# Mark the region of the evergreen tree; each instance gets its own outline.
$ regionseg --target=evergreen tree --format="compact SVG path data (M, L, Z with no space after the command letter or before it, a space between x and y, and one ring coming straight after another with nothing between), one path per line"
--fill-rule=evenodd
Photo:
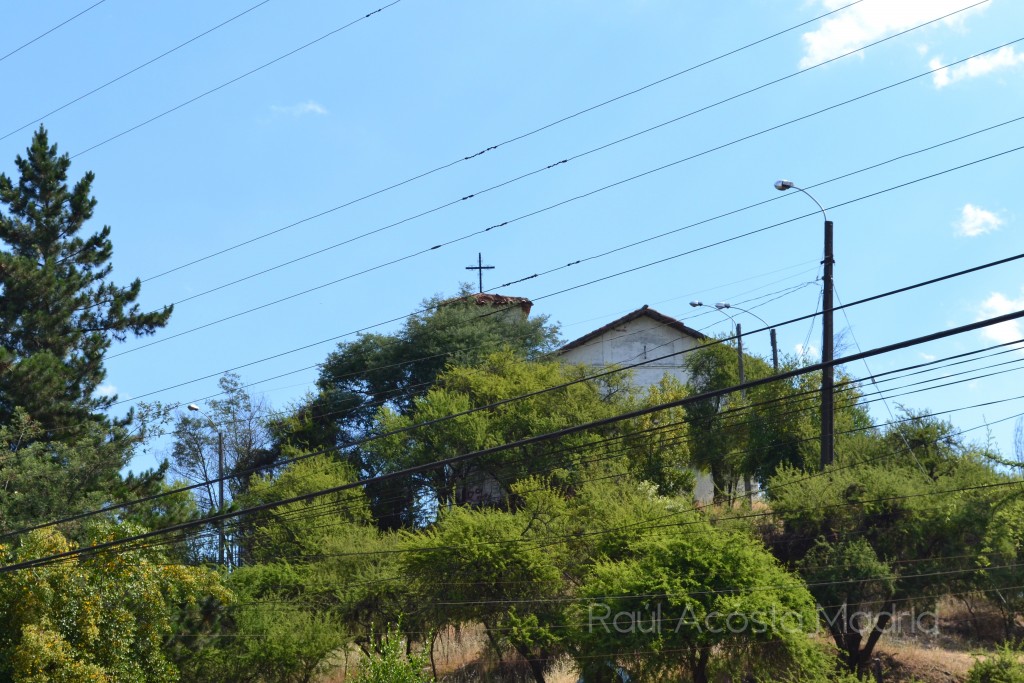
M140 279L123 288L110 282L112 248L109 225L90 235L82 232L97 203L90 193L95 174L88 172L70 189L66 180L71 158L49 143L47 131L40 125L24 158L19 155L15 162L21 177L16 182L0 173L0 305L0 423L8 423L19 406L45 427L48 438L63 438L86 420L104 421L101 412L112 405L117 397L95 395L105 376L103 358L112 341L150 334L167 323L172 307L146 313L135 303L141 288Z

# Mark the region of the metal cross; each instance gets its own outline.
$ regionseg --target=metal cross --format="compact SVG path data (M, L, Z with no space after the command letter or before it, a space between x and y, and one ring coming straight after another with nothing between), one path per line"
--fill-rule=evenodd
M496 268L493 266L484 266L482 262L482 254L478 253L478 266L469 266L465 268L468 270L477 270L479 277L479 292L483 294L483 285L482 278L483 270L487 270Z

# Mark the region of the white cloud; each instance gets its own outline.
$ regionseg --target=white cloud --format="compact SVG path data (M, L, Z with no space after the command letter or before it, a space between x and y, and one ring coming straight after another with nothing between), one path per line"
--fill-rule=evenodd
M325 115L328 113L327 109L318 103L312 100L287 106L272 105L271 109L274 113L292 115L290 116L298 117L310 114L321 115Z
M968 203L963 206L960 220L954 224L957 236L970 237L977 237L998 230L1004 221L992 212Z
M962 80L979 77L999 69L1009 68L1024 63L1024 53L1016 53L1014 46L1006 46L995 52L975 57L955 66L942 68L942 62L940 58L933 58L929 63L930 69L938 69L932 76L935 87L940 89Z
M805 358L815 359L820 357L820 351L815 345L811 344L805 347L802 343L797 343L794 348L797 355L802 358L807 357Z
M805 51L800 63L800 68L806 68L861 48L877 40L963 8L963 0L866 0L823 21L818 30L803 34ZM982 8L977 8L956 14L941 21L948 26L961 24L965 16ZM834 10L848 3L848 0L821 0L821 4L828 10Z
M936 361L937 357L936 355L920 352L919 355L922 359L928 362Z
M1022 288L1020 297L1014 300L1000 292L994 292L986 300L981 303L978 320L989 318L1014 312L1024 309L1024 288ZM1009 343L1014 342L1024 337L1024 330L1019 319L987 327L982 329L984 336L997 343Z
M117 389L114 385L107 383L98 386L95 393L101 397L109 397L113 396L117 394Z
M923 56L927 54L929 50L928 44L919 44L916 49L919 55Z

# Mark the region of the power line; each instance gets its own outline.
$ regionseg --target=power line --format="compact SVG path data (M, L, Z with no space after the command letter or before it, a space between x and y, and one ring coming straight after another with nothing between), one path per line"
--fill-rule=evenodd
M51 555L47 557L16 563L0 568L0 574L32 567L50 562L149 539L298 502L307 502L323 496L363 487L368 484L388 481L437 468L448 466L505 451L586 431L631 419L752 388L774 381L781 381L834 366L844 364L999 324L1024 318L1024 310L1007 314L901 341L803 368L784 372L762 379L751 380L722 390L715 390L639 409L530 437L377 476L369 479L322 489L317 491L254 505L246 508L220 513L201 520L180 523L160 530L140 533ZM983 485L962 490L988 488L995 485Z
M184 386L253 365L304 350L368 329L407 318L418 313L427 312L427 308L413 313L347 333L322 340L217 372L138 395L133 398L116 402L111 405L118 405L123 403ZM950 279L1011 262L1024 258L1024 252L1016 255L931 279L862 299L846 304L846 307L851 307ZM801 316L779 323L776 328L815 317L817 313ZM641 363L634 364L628 367L638 367L657 360L661 360L678 355L677 353L646 360ZM540 297L537 300L554 296L563 292L582 287L589 283L577 286ZM484 315L492 315L499 311L510 310L509 306ZM764 331L768 328L760 328L747 333L752 334ZM619 275L637 270L634 268L615 274ZM616 276L612 275L595 281L601 281ZM720 341L729 341L735 337L728 337ZM834 310L843 310L845 306L839 306ZM660 263L666 259L661 259L653 263Z
M236 477L243 476L267 469L278 468L303 460L333 452L334 449L326 449L276 462L271 465L251 468L233 473L224 477L212 479L140 499L84 513L42 525L46 526L80 520L87 517L130 507L166 496L184 492ZM962 364L977 359L960 360L951 364L946 361L960 359L994 349L1022 343L1024 339L1013 342L999 344L973 351L956 354L948 357L884 372L870 377L874 381L888 374L890 379L881 379L882 382L902 379L914 375L935 370L938 364L942 364L946 367ZM738 408L728 409L718 416L727 418L731 415L774 403L796 403L805 402L817 396L817 390L809 390L794 395L755 404L744 405ZM580 448L592 448L608 442L619 440L625 441L645 432L652 432L674 428L691 421L687 419L680 422L663 424L638 433L625 434L567 449L571 451ZM1003 399L993 400L955 409L928 413L932 417L959 411L995 405L1024 398L1024 395ZM960 375L965 373L954 373L897 388L897 390L924 383L938 381ZM856 388L856 384L865 380L860 379L843 385L838 388L839 393ZM0 538L22 533L42 527L34 527L0 534ZM939 386L943 387L979 379L987 376L971 377ZM916 420L914 416L900 420L893 419L884 426L891 426L904 422ZM846 431L840 434L852 433L877 428L877 424ZM867 395L861 395L860 405L871 403L878 399L863 400ZM1015 347L989 355L991 356L1017 351ZM931 387L898 395L901 396L940 387ZM1024 362L1024 358L1008 362L1015 363ZM1000 363L986 367L998 367L1007 363ZM813 441L818 437L810 437L805 441ZM805 412L809 409L799 409L796 413ZM979 368L975 368L967 372L975 372ZM908 370L918 370L906 374ZM900 377L891 377L898 373ZM971 430L960 430L961 433ZM904 441L909 451L909 445ZM389 435L385 434L375 438ZM919 369L926 366L925 370Z
M617 440L622 440L624 441L641 433L660 431L666 429L677 427L681 424L690 420L684 420L679 423L669 423L656 427L645 430L641 432L607 438L595 443L584 444L566 449L563 451L570 451L596 447L602 444ZM1018 400L1024 397L1024 396L1018 396L1005 399L986 402L972 406L968 406L960 408L929 414L932 416L940 415L967 409L975 408L983 406L1004 403L1011 400ZM318 517L327 514L339 514L344 511L338 508L339 503L333 503L324 508L317 508L316 513L313 517ZM732 409L727 409L724 413L736 413L767 404L779 402L779 399L774 399L769 401L760 403L755 405L747 405ZM295 514L285 513L285 515L277 518L280 522L287 521L287 517L300 517L306 519L310 519L309 510L302 510ZM994 348L1004 347L1009 344L1000 344L986 349L981 349L976 351L963 353L952 356L949 358L958 358L967 356ZM878 425L868 425L868 426L856 428L842 433L853 433L869 429L876 429ZM804 480L823 475L819 472L789 483L794 484ZM987 423L977 427L966 429L959 429L957 433L961 435L969 431L987 426ZM599 458L579 463L582 464L590 463L608 459L609 456L607 454ZM184 536L179 540L172 540L160 543L160 544L185 542L189 537ZM837 466L830 469L829 472L834 472L851 467L850 464L845 466ZM916 416L912 416L898 422L914 421L920 418ZM943 362L948 359L941 360L910 367L918 367L921 365L933 365L939 362ZM295 461L318 455L315 453L293 459ZM854 463L854 466L858 466L872 462L872 460ZM891 374L899 372L903 372L903 369L886 372L881 374ZM145 502L140 500L134 502L116 507L125 507L140 502ZM55 524L63 523L63 521L75 521L73 520L64 520L51 523L51 524L41 526L47 526ZM32 530L38 527L34 527L29 529L24 529L18 532L10 532L13 533L24 533L25 531ZM897 422L890 422L883 426L893 426ZM996 422L1001 422L1008 419L1012 419L1017 416L1012 416ZM622 475L617 473L611 476L611 478L616 478ZM852 388L853 384L848 384L845 388ZM790 399L782 399L782 402L790 402ZM99 510L94 513L101 513L108 510ZM79 519L84 515L78 515L74 519ZM604 479L610 477L599 477L599 479ZM888 455L883 455L882 458L889 457ZM940 436L939 440L946 437ZM1019 342L1011 342L1012 345ZM177 492L186 489L179 489ZM193 541L197 537L192 537ZM815 393L813 392L803 392L806 393ZM960 380L964 382L969 380ZM187 487L191 489L196 487Z
M657 167L515 217L412 252L407 254L259 305L132 348L107 357L113 358L156 345L296 298L322 289L432 252L437 250L521 221L645 177L674 167L678 165L835 109L921 78L941 69L935 68L917 75L770 127ZM416 215L307 254L256 272L193 295L173 303L182 303L271 272L334 248L468 199L475 195L470 195ZM1020 39L954 62L941 68L947 68L1024 40ZM497 287L497 289L538 277L538 273ZM566 162L564 160L548 166L544 170ZM724 240L710 246L714 246L733 240ZM743 235L754 234L764 230L758 230ZM546 272L553 272L564 267L559 267ZM519 177L524 178L538 171ZM804 214L801 218L814 214Z
M107 0L98 0L98 1L81 11L18 47L4 55L0 57L1 62L53 32L93 9Z
M529 137L565 122L623 99L745 50L842 11L863 1L854 1L809 20L805 21L691 66L632 90L583 109L544 125L489 146L481 151L457 159L420 173L399 182L262 234L143 279L143 282L156 279L215 257L358 203L441 171Z
M76 158L162 118L228 86L260 71L276 63L324 40L397 4L403 0L395 0L367 14L322 35L321 36L244 73L202 93L144 121L69 156Z
M258 3L222 22L194 36L172 48L89 91L71 100L0 137L1 141L51 116L148 66L245 15L266 4L272 0L263 0Z
M210 288L173 302L176 306L266 274L340 247L404 224L553 168L647 133L708 108L704 107L683 116L633 134L504 181L383 226L359 234L341 241ZM642 244L782 199L782 195L776 195L770 198L694 223L649 237L591 256L573 262L567 265L519 279L493 288L498 289L531 279L574 265L600 258ZM911 152L808 186L808 189L821 186L968 138L997 128L1024 120L1021 116ZM686 161L710 153L706 151L681 160ZM722 147L716 147L709 151L717 151ZM730 100L723 100L710 107ZM145 280L155 279L163 274ZM514 219L504 224L519 220Z
M574 155L469 194L376 229L371 230L273 266L189 296L173 303L177 305L195 299L287 266L404 224L525 179L641 136L705 111L768 87L828 63L823 62L724 99L627 136ZM829 62L859 53L868 48L946 17L941 17L903 32L882 39L829 60ZM707 153L705 152L683 160L689 160ZM518 219L504 223L514 222Z
M672 260L777 228L807 217L818 215L819 212L815 211L803 215L746 232L727 238L637 266L537 297L532 298L534 302L538 301L608 280L643 269L668 262ZM845 206L903 188L981 163L1023 150L1023 145L999 153L924 176L843 202L830 206L829 210ZM760 328L750 333L763 331L769 328ZM837 306L832 310L841 310Z
M369 374L377 370L398 367L436 358L443 357L457 352L475 349L481 347L465 347L459 349L451 350L436 354L414 358L365 371L356 371L344 374L340 378L356 377ZM254 381L245 383L242 388L247 388L309 370L322 367L325 363L319 362L311 365ZM738 301L737 304L741 304L782 293L782 296L793 293L799 288L814 283L801 283L803 284L757 297ZM189 403L200 403L224 394L223 391L186 401L181 401L178 405ZM626 332L613 338L620 339L638 334L638 332ZM764 288L763 286L739 293L738 295L744 295ZM735 281L722 286L727 286L755 278L744 278L743 280ZM695 314L690 318L702 317L709 312L700 312ZM584 347L595 345L600 342L595 341L586 343ZM451 327L459 326L469 321L462 321ZM783 280L779 280L768 284L774 284ZM658 323L659 326L664 326L664 323ZM625 311L618 311L619 315ZM769 274L779 271L771 271ZM680 298L686 298L687 294ZM394 344L399 342L391 342Z
M661 360L722 343L729 339L726 338L689 350L669 354L622 367L602 372L563 384L496 402L444 417L413 425L407 428L369 437L355 441L345 447L357 446L362 443L438 423L482 410L490 410L510 402L564 388L568 386L630 369ZM1024 252L1020 255L939 277L920 283L863 299L840 306L840 310L887 296L948 279L1018 259L1024 258ZM169 495L190 490L234 476L253 473L266 468L258 467L214 480L207 481L133 501L112 506L85 514L87 516L119 509ZM335 449L321 451L291 459L289 463L335 450ZM943 361L937 360L910 366L911 369L934 365ZM816 314L804 316L777 324L780 326L812 317ZM1019 343L1024 339L1016 342L1010 342L989 347L983 351ZM965 352L951 357L956 358L969 356L979 352ZM894 370L876 375L877 377L898 372ZM76 516L72 519L66 519L61 522L73 521L82 517ZM273 466L280 466L288 463L277 463ZM776 375L772 379L781 377Z
M495 227L501 227L506 223L466 235L348 275L259 305L159 339L106 357L111 359L132 353L272 306L384 267L398 263L487 231ZM679 253L566 288L533 299L534 302L637 271L783 226L816 214L811 212L684 251ZM1017 152L1024 149L1023 145L921 177L834 205L830 209L842 207L874 197ZM421 310L335 336L270 357L275 358L410 317ZM255 361L217 374L247 366L263 361ZM581 198L600 191L600 189L575 198ZM544 211L560 204L540 210ZM189 382L199 381L207 376ZM537 275L522 279L531 279Z

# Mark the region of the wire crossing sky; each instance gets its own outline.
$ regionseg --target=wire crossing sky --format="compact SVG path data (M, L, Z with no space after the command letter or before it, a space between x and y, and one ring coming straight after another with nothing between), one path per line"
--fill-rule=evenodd
M482 251L503 294L537 298L534 314L551 316L570 340L646 303L685 322L696 314L687 301L737 301L790 287L793 291L756 308L765 321L787 320L815 311L818 287L799 287L822 254L822 223L808 197L777 194L771 183L783 177L803 186L835 179L810 190L835 222L836 285L845 302L1024 251L1020 154L996 155L1024 144L1014 120L1024 116L1024 51L1016 43L1024 7L1009 0L883 0L710 4L683 7L671 0L578 3L531 0L506 6L455 0L440 7L424 3L229 0L214 7L194 0L124 3L77 1L70 4L23 3L10 8L0 29L0 68L8 87L0 134L41 117L61 151L79 153L109 139L72 162L71 179L95 171L96 227L111 225L117 283L164 273L143 285L142 304L149 308L210 292L179 307L166 331L112 348L104 390L131 404L139 395L386 321L396 325L428 295L453 293L476 275L464 269ZM852 309L836 328L864 349L1024 308L1024 268L996 268ZM288 375L258 386L279 409L310 389L330 343L241 369L243 382ZM1024 325L1013 322L873 359L874 373L1024 337ZM980 404L1020 393L1012 372L902 399L910 406ZM816 355L821 330L806 323L779 331L783 353ZM12 177L32 131L26 128L0 140L0 170ZM216 376L158 396L169 404L216 393ZM316 290L321 285L438 243L447 247ZM1014 408L995 405L959 416L967 425L1000 420ZM921 78L776 129L769 128L917 75ZM765 133L621 185L615 183L757 132ZM880 195L874 193L980 159L990 160ZM208 323L308 289L311 293L203 328ZM511 229L477 230L552 205ZM278 268L233 287L216 287L310 254L294 267ZM992 428L998 446L1009 449L1013 422ZM750 352L768 354L767 333L743 340ZM622 138L622 143L547 169L547 165ZM728 322L704 318L699 327L725 333ZM302 220L356 199L361 200L313 220ZM495 191L455 200L521 177ZM227 249L265 233L243 249ZM390 229L353 240L377 226ZM554 205L604 187L579 201Z

